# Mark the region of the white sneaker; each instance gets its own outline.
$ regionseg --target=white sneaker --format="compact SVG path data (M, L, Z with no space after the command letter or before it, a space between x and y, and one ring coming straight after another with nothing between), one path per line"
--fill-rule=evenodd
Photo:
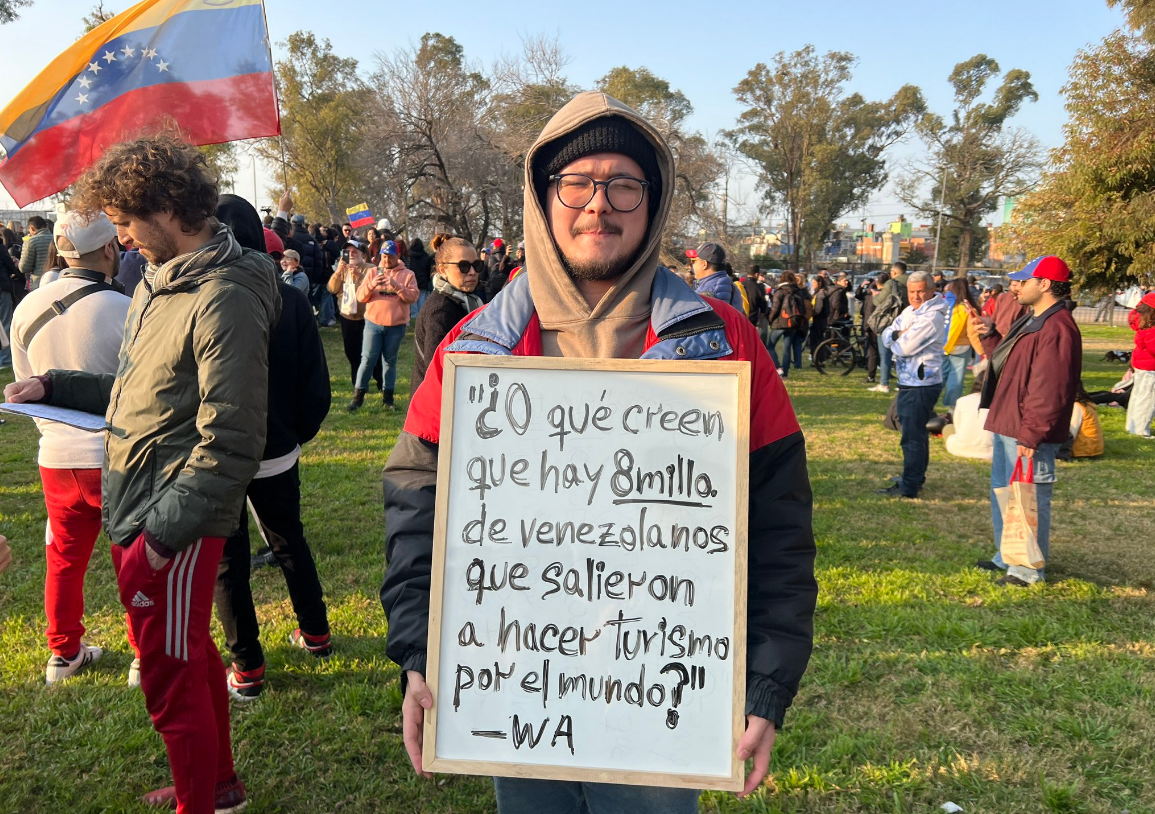
M781 378L785 373L784 369L782 368L777 368L777 372Z
M127 679L127 686L134 688L139 688L141 683L140 674L140 658L134 658L129 669Z
M879 384L875 386L867 389L869 392L890 393L889 386Z
M75 674L84 667L99 660L103 654L103 650L98 647L89 646L82 643L78 652L71 660L55 654L48 660L46 668L46 684L51 685L56 683Z

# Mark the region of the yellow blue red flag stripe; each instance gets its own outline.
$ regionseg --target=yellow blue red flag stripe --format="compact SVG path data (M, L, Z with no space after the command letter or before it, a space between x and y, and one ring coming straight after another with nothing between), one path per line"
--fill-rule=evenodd
M65 189L113 143L174 126L193 144L207 144L280 134L280 127L263 6L261 0L145 0L93 30L55 59L0 113L0 181L21 206Z
M366 202L345 210L347 214L351 226L356 229L361 227L370 225L374 222L373 217Z

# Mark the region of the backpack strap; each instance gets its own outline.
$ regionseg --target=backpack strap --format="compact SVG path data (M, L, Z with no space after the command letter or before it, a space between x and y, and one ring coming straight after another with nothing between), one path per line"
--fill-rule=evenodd
M27 350L35 336L54 318L64 313L67 309L87 296L104 291L116 292L116 287L102 281L82 287L71 292L59 300L53 302L50 308L46 310L30 324L24 332L22 339L23 346Z

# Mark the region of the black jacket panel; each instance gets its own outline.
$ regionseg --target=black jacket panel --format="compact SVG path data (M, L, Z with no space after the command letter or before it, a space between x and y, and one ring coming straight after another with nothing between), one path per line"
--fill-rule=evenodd
M467 314L466 308L456 301L434 290L428 297L417 318L414 330L415 352L414 368L411 378L411 395L415 393L423 379L439 343Z
M816 549L812 526L812 493L808 475L804 438L800 431L751 452L749 467L748 625L747 636L747 713L769 718L780 729L786 709L792 702L811 655L813 635L813 618L818 590L813 570Z
M301 291L281 282L282 312L280 320L271 333L269 355L269 400L266 444L262 458L266 460L283 456L314 438L330 408L331 394L329 375L320 336L308 298Z

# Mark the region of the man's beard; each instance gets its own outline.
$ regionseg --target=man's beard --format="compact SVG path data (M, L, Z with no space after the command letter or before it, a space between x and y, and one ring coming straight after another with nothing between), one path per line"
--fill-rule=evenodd
M136 246L153 267L161 266L178 256L178 249L175 240L170 236L159 229L154 229L150 235L148 245L137 242Z
M564 267L568 274L575 279L585 281L603 281L613 279L620 276L627 271L636 259L642 245L638 248L619 257L601 258L596 260L575 262L568 257L563 252L559 252ZM571 229L571 235L575 238L588 231L603 231L620 235L622 228L599 217L592 222L576 223Z

